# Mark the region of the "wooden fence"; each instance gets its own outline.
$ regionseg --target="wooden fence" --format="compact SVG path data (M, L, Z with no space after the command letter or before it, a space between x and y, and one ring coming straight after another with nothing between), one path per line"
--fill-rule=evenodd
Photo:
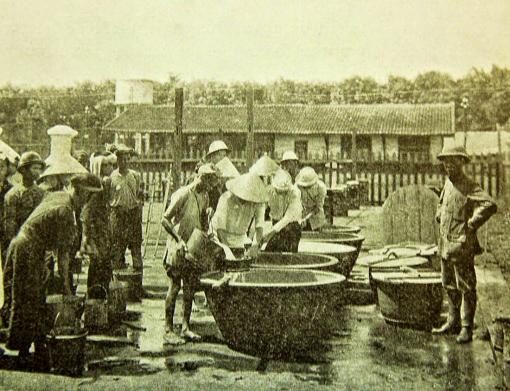
M308 165L312 166L329 188L334 188L354 179L365 179L368 184L368 200L370 205L381 205L391 192L400 187L412 184L421 184L441 188L444 182L445 176L441 163L421 160L386 160L370 159L353 162L352 160L336 160L308 159L301 162L303 166ZM471 161L465 168L466 173L484 188L491 195L496 197L502 194L504 175L504 166L498 155L474 156ZM162 201L164 193L164 183L171 178L172 159L147 159L142 157L134 163L136 168L141 172L146 186L146 192L156 201ZM186 157L182 161L181 183L185 183L193 174L198 159ZM246 168L243 159L234 156L233 161L241 172L245 172Z

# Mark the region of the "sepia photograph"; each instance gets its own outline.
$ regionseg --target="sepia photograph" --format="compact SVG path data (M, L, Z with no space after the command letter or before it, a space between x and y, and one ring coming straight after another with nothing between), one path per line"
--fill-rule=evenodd
M0 391L258 390L402 390L501 391L510 389L510 1L501 0L0 0Z

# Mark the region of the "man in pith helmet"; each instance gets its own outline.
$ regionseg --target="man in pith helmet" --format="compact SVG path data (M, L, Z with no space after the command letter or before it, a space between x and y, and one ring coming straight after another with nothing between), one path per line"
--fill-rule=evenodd
M4 245L7 246L17 234L23 224L32 212L41 202L45 194L44 190L37 186L36 181L40 175L43 168L44 164L39 154L32 151L22 153L18 166L18 171L22 177L22 182L9 190L5 196L3 221L4 229ZM2 308L2 323L7 326L11 302L12 266L7 259L4 262L4 274L3 278L4 286L4 304Z
M205 157L207 162L209 162L215 164L219 162L221 160L228 155L229 149L225 143L221 140L214 140L210 145L207 153Z
M293 181L294 181L299 170L299 159L297 155L296 155L294 151L288 150L289 151L285 151L280 162L280 167L286 171L291 175Z
M458 333L457 343L466 343L472 340L475 313L477 301L476 288L476 277L474 265L474 256L481 253L481 248L477 238L477 231L497 210L496 204L486 192L464 173L463 166L471 160L463 146L446 148L438 155L438 159L443 163L447 178L441 194L436 216L440 227L439 244L438 250L441 257L441 267L443 288L446 292L448 303L448 318L446 323L432 332L437 334Z
M314 231L319 230L326 224L324 205L327 193L327 188L323 181L320 180L315 170L311 167L304 167L299 173L296 178L296 184L299 188L301 192L301 199L303 207L303 220L302 222L304 230L310 230Z

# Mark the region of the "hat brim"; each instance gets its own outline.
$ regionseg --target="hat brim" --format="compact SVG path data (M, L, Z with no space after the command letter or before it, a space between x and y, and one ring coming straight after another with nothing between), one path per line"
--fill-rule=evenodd
M78 185L77 187L78 187L83 190L87 191L91 193L95 193L100 192L104 189L102 188L93 187L87 186L82 186Z
M19 170L32 165L41 165L43 169L47 166L46 165L45 162L41 160L42 161L33 161L25 163L21 165L18 165L17 169Z
M216 150L208 152L207 152L205 156L208 157L213 154L218 152L223 151L229 152L230 150L227 148L221 148Z
M448 158L453 158L458 157L462 158L467 162L469 162L471 160L469 156L461 153L452 153L450 154L441 154L437 155L437 159L441 161L442 161Z
M296 181L296 184L301 187L310 187L314 185L318 182L318 178L313 179L315 180L309 181Z

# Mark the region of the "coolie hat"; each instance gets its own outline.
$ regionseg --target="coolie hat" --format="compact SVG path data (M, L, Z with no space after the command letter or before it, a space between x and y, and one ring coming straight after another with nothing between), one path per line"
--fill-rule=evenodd
M265 154L257 160L252 166L249 170L249 172L255 175L262 176L270 176L274 174L279 168L278 164L268 156Z
M466 150L463 146L455 146L451 147L444 147L441 153L436 156L440 160L444 160L444 158L451 157L463 157L466 162L470 162L470 158Z
M219 161L215 166L220 171L221 175L221 177L230 179L235 178L240 176L240 173L228 157L225 157Z
M300 171L296 177L296 184L301 187L310 187L317 183L318 179L319 179L317 174L313 168L311 167L303 167Z
M229 149L225 143L221 140L215 140L210 144L206 157L214 153L222 150L229 151Z
M282 157L281 162L288 161L299 161L299 159L295 152L291 150L287 150L289 151L285 151Z
M226 187L232 194L241 199L247 201L255 203L262 203L267 202L268 196L265 184L263 182L258 176L250 173L246 173L236 178L230 180L226 183Z

